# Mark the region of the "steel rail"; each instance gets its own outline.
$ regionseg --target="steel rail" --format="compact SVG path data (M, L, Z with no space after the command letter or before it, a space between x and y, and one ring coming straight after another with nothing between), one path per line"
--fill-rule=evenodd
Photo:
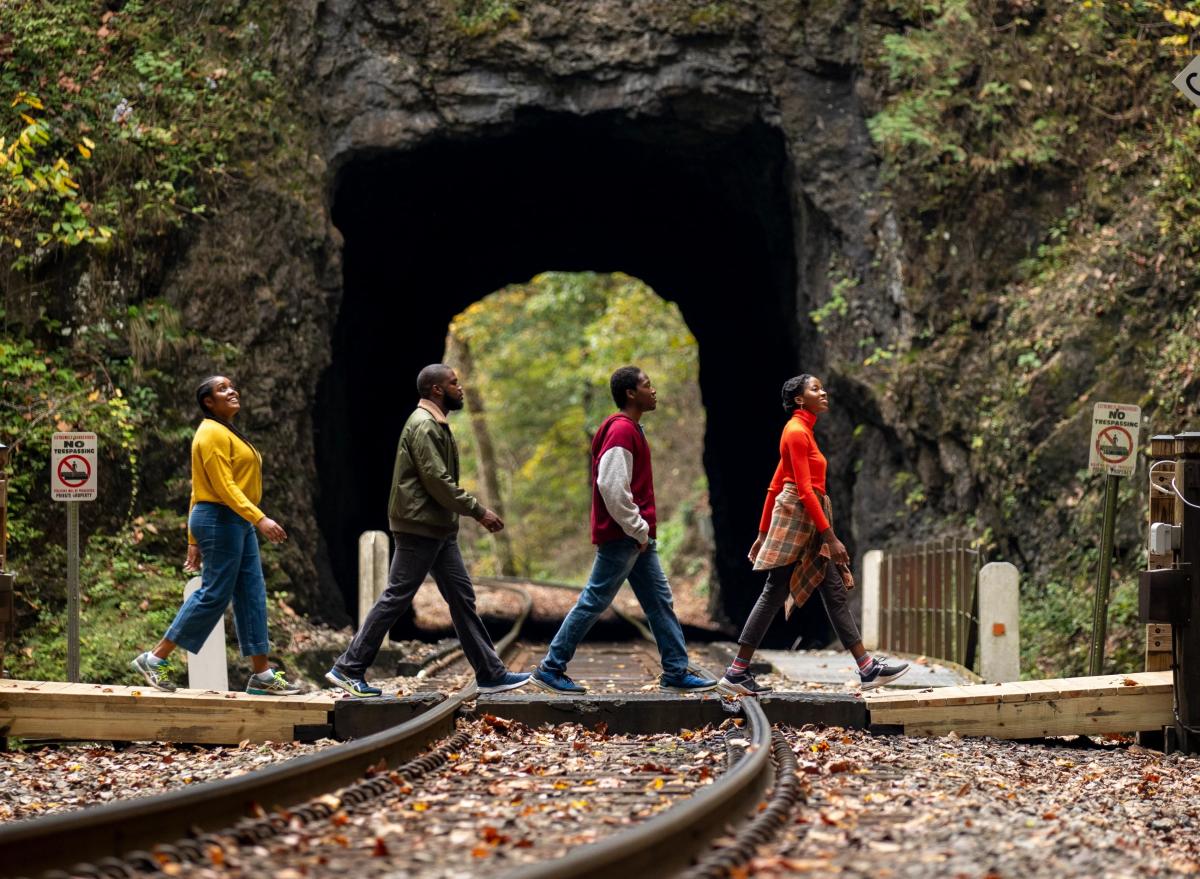
M520 583L527 581L514 580L509 581L488 577L475 577L474 584L478 587L491 588L514 593L522 598L522 608L518 616L523 623L532 611L532 600L528 593L520 588ZM423 678L442 670L457 661L463 654L461 643L456 641L426 659L416 677ZM502 655L515 640L517 630L512 630L495 646Z
M390 768L412 758L434 741L452 734L458 709L478 695L474 681L427 712L393 728L238 777L216 781L160 795L122 801L0 826L0 877L37 876L46 872L153 847L157 843L172 842L197 832L224 829L245 816L299 804L352 783L383 762ZM508 586L524 596L522 612L508 633L495 646L502 657L514 644L533 604L527 592Z
M475 583L498 586L528 584L534 586L557 589L581 593L584 587L556 581L500 575L477 577ZM656 641L646 622L619 606L614 602L608 606L617 616L637 630L643 639L652 642Z
M772 753L772 732L769 721L756 699L743 699L740 704L749 729L750 744L745 756L713 783L684 801L626 831L576 849L559 860L523 865L504 874L502 879L625 879L675 875L708 847L712 839L728 825L744 823L773 778Z

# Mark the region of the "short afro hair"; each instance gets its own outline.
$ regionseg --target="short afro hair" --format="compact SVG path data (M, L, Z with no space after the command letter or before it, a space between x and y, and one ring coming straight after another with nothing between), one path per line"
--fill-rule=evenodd
M430 399L433 386L441 384L446 381L453 370L445 364L438 363L426 366L419 373L416 381L418 393L422 399Z
M810 374L802 374L789 379L783 384L781 393L783 409L789 414L795 411L798 407L795 401L795 397L801 395L809 382L815 377Z
M643 372L641 368L633 365L619 368L613 373L610 379L610 389L614 402L618 409L622 409L628 404L627 392L637 389L640 377Z

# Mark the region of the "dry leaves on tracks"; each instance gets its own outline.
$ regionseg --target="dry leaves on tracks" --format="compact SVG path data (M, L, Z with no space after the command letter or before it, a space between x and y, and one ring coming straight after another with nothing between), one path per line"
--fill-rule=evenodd
M345 874L363 879L397 875L446 878L493 874L529 861L558 857L656 814L711 782L724 768L724 748L720 731L688 731L688 736L664 735L632 737L611 735L602 727L591 730L575 724L533 729L488 714L459 727L471 731L470 742L441 769L411 783L411 791L340 813L337 821L295 828L275 841L228 854L230 875L279 876L282 869L303 876Z
M874 737L858 731L809 727L787 731L809 792L782 838L762 847L743 875L770 878L806 874L927 879L931 876L996 877L1115 877L1192 875L1200 871L1200 837L1194 829L1200 810L1200 759L1160 753L1124 743L1103 743L1089 739L1043 744L1025 744L991 739Z
M138 743L120 747L97 743L72 743L29 748L23 751L0 752L0 821L10 821L77 809L101 803L151 795L207 781L234 777L264 766L313 752L334 743L328 740L311 744L288 743L230 746L191 746L154 743Z

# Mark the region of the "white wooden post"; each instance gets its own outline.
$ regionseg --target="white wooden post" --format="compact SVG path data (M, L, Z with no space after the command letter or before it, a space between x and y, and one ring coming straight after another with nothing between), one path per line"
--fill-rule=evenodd
M367 615L386 588L389 568L389 555L390 543L388 534L381 531L368 531L361 535L359 541L358 614L358 623L360 627Z
M197 654L188 653L188 688L224 691L229 690L224 615L222 615ZM201 587L202 579L199 575L190 579L185 585L184 600Z
M882 550L869 550L864 554L862 564L863 579L862 588L862 620L861 633L864 646L869 650L880 650L880 608L881 570L883 555Z
M984 682L993 683L1018 681L1020 676L1019 607L1019 576L1016 566L1006 562L992 562L980 569L978 583L980 670Z

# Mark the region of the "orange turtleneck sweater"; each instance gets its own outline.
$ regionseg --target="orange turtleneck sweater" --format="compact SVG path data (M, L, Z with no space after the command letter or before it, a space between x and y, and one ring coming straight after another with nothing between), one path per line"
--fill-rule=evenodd
M797 408L784 428L780 443L780 460L769 488L760 524L759 532L769 531L775 500L787 482L794 484L802 503L814 522L819 533L830 527L823 511L821 502L813 490L826 494L826 460L816 443L813 431L817 416L803 409Z

